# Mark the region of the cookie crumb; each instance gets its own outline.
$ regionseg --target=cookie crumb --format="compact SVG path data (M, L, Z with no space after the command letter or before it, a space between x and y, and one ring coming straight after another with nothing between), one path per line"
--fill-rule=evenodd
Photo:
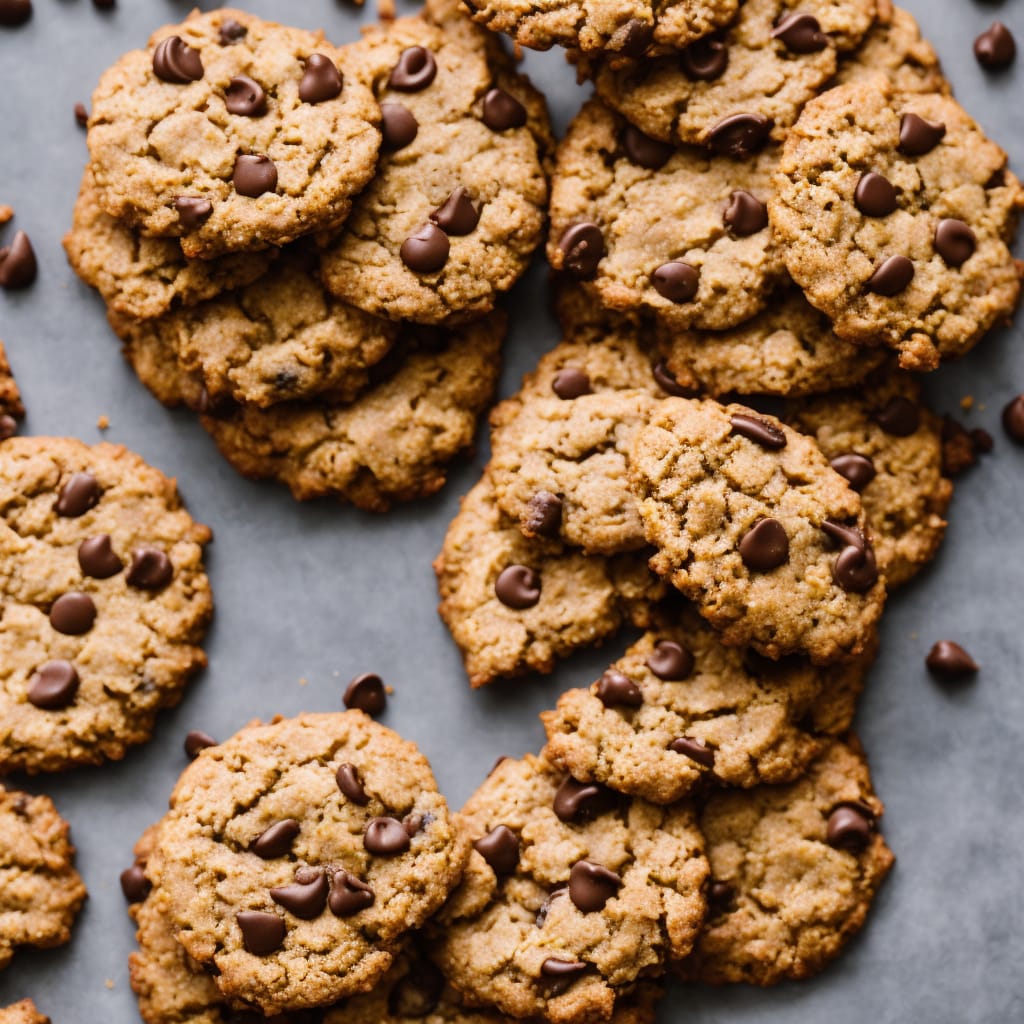
M8 205L0 204L0 225L6 224L12 219L14 212L12 208Z
M971 395L967 395L962 397L959 404L964 411L969 411L974 407L975 401L974 397Z
M397 14L396 8L394 0L378 0L378 16L381 21L392 21L396 18ZM362 0L356 0L361 6Z
M104 414L99 416L96 425L98 430L104 431L108 429L110 425L110 421L108 416Z
M114 980L109 978L104 981L105 987L109 990L113 990L115 986Z

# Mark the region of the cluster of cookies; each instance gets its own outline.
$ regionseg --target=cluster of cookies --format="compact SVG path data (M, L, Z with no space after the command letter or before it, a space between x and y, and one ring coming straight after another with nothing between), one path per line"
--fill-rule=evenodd
M87 125L90 155L65 248L76 274L100 292L131 366L162 402L194 408L226 457L245 475L281 479L299 499L331 494L371 509L434 492L444 483L446 464L472 441L478 415L493 397L506 321L494 303L520 276L542 236L548 192L545 164L553 147L544 99L514 69L496 39L464 18L448 0L434 0L423 13L370 29L358 43L336 47L317 35L223 8L156 31L147 49L128 53L102 76Z

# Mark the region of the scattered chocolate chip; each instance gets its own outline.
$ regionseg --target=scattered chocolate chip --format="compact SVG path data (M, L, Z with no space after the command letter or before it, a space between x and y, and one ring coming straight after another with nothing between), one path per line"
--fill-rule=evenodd
M638 58L645 54L653 39L654 31L653 24L632 17L615 35L621 35L621 42L618 49L625 57Z
M579 961L570 961L558 958L550 957L541 964L541 973L543 977L553 983L552 988L554 994L560 994L567 990L580 974L587 970L587 965Z
M538 910L535 920L535 926L543 929L553 903L558 899L568 895L568 886L563 884L550 892L545 899Z
M977 243L975 233L967 224L957 219L947 218L940 221L936 228L934 239L935 249L947 264L958 268L971 257L975 251Z
M0 287L9 290L19 290L29 286L37 279L38 267L33 248L27 234L19 229L14 235L10 245L0 248Z
M186 231L194 231L211 216L213 209L212 203L206 199L199 197L180 196L175 198L174 205L179 217L179 222Z
M792 12L782 18L772 32L772 37L780 40L789 51L796 54L808 54L821 51L829 45L829 38L821 29L819 21L810 13Z
M875 478L877 472L871 458L855 453L844 453L831 460L831 467L848 481L850 485L855 491L860 492Z
M319 916L326 907L329 889L327 877L322 869L303 867L296 872L295 881L290 885L271 888L269 892L273 901L295 916L303 920L311 920Z
M536 493L530 498L522 524L523 532L529 536L555 537L559 535L562 518L563 501L557 495L549 491L543 490Z
M1016 45L1014 37L1006 25L996 20L987 30L977 37L974 43L974 53L979 64L989 70L1004 70L1012 64L1016 55Z
M99 484L94 476L87 472L78 472L69 477L62 487L54 509L59 517L77 518L83 515L97 504L101 495Z
M521 128L527 124L527 112L525 107L514 97L500 88L491 88L484 97L482 111L482 119L487 127L495 131L501 131L513 128Z
M673 146L650 137L629 123L622 134L622 144L628 158L635 164L648 169L657 170L664 166L675 150Z
M380 105L381 115L382 147L390 151L397 151L410 144L417 137L419 125L414 115L402 104L395 102L385 102Z
M300 824L296 819L288 818L277 822L270 826L251 843L249 849L263 860L270 860L286 856L291 850L295 838L300 834L301 828Z
M192 730L187 733L184 742L184 749L187 756L193 759L204 749L218 745L217 741L207 733L197 730Z
M31 0L0 0L0 25L8 27L18 26L29 20L33 11Z
M692 301L698 293L700 277L699 269L681 260L673 260L659 266L651 275L651 282L656 291L665 299L676 304L683 304Z
M173 577L173 565L165 552L151 545L141 545L131 552L131 564L126 578L129 585L146 590L154 591L161 590L169 584Z
M899 151L908 156L918 156L926 154L936 147L946 135L946 127L943 123L929 121L913 113L906 113L901 116Z
M735 889L730 883L722 880L712 880L708 890L708 899L710 904L714 907L720 909L728 906L735 899Z
M347 687L343 697L343 702L346 708L359 710L371 716L379 715L386 709L387 697L383 682L379 675L372 673L363 673L354 678Z
M660 360L653 366L652 373L655 381L664 392L670 395L680 397L692 397L695 393L693 389L682 386L668 367L665 360Z
M430 273L441 269L447 261L450 253L450 244L447 234L435 224L428 221L419 230L404 241L400 249L400 256L407 267L415 273Z
M371 854L383 856L391 856L403 853L410 848L410 838L402 823L391 817L375 817L368 823L364 835L364 847Z
M895 396L875 416L875 420L884 431L894 436L903 437L912 435L920 428L921 410L917 403L903 396Z
M353 874L345 870L338 870L333 874L328 904L331 911L335 916L342 918L350 917L374 904L375 894L372 888Z
M84 104L79 102L74 105L74 116L77 124L81 127L87 127L89 114Z
M961 679L979 672L979 666L965 649L957 643L947 640L943 640L936 643L932 648L926 658L927 668L939 677L952 680Z
M672 751L686 756L707 768L713 769L715 762L715 752L701 740L686 736L676 738L669 744L668 749Z
M870 840L874 822L870 810L862 805L841 804L830 813L827 825L827 841L832 847L858 853L865 849Z
M752 571L765 572L772 570L784 564L789 558L789 540L784 528L776 519L765 518L758 521L742 538L739 545L739 553L746 567Z
M388 996L387 1004L390 1017L401 1020L420 1019L432 1014L439 1004L446 985L445 977L440 970L428 960L418 959L411 963L407 974L395 983Z
M748 237L757 233L767 227L769 222L766 205L746 190L733 190L723 213L723 222L733 235L740 237Z
M599 228L591 222L583 222L572 225L563 232L558 244L559 248L563 254L563 268L573 277L579 280L584 280L593 277L605 252L604 240Z
M586 860L582 860L575 863L570 871L569 888L570 899L582 913L591 913L603 910L608 901L616 896L622 883L621 876L601 865Z
M498 576L495 583L495 594L504 605L515 610L524 610L536 605L540 599L541 589L540 575L526 566L516 564L506 567Z
M248 29L233 18L228 18L223 21L219 29L218 35L221 45L228 46L236 44L244 38L248 34Z
M1011 400L1004 408L1002 414L1002 424L1005 432L1011 440L1018 444L1024 444L1024 393Z
M140 903L145 900L152 888L151 884L147 879L142 865L137 863L121 872L119 878L122 891L125 898L131 904Z
M96 607L90 595L78 592L70 592L62 595L52 604L49 617L50 624L57 631L66 635L83 635L91 629L96 617Z
M250 911L236 913L236 921L241 931L245 950L254 955L267 955L277 950L283 943L286 933L285 921L276 914Z
M833 520L826 520L821 527L824 532L842 546L840 552L833 565L833 577L835 582L847 592L860 593L867 592L878 580L878 570L873 548L858 528L848 527Z
M470 234L477 226L480 218L480 212L474 205L467 190L461 186L451 192L443 204L430 214L430 220L439 226L448 236L462 236Z
M364 788L356 766L350 763L343 763L336 771L336 781L340 792L351 802L359 806L368 806L370 799Z
M306 60L306 67L299 88L299 99L306 103L316 104L333 99L340 95L343 87L343 77L332 60L323 54L314 53Z
M731 418L732 433L738 434L769 450L776 451L786 447L787 441L784 431L778 427L764 420L745 414L733 414Z
M14 417L5 413L0 415L0 442L14 436L18 428L18 424Z
M505 825L499 825L473 844L475 849L498 876L510 875L515 871L519 861L519 840L516 834Z
M152 57L152 65L155 75L163 81L174 84L186 84L203 78L204 70L199 51L187 45L181 37L175 35L164 39L157 46Z
M556 374L552 382L552 390L560 399L571 400L592 393L591 381L585 372L575 367L569 367L561 368Z
M771 119L759 114L735 114L720 120L710 130L706 138L706 144L715 153L736 158L745 158L759 151L767 143L772 127Z
M248 75L240 74L231 79L225 91L225 105L229 113L240 116L253 117L261 116L267 112L267 99L266 94L262 86Z
M577 822L590 820L613 809L617 803L616 795L611 791L598 784L580 782L569 776L559 787L554 797L553 808L555 815L563 822Z
M90 577L100 579L107 579L119 573L123 567L123 562L113 550L110 536L106 534L101 534L83 540L78 549L78 561L83 574Z
M28 701L35 706L47 710L61 709L71 704L77 693L80 682L76 669L70 662L63 660L53 660L42 665L30 679L27 694Z
M608 708L623 707L640 707L644 701L642 692L637 684L622 672L612 668L607 670L598 681L595 688L595 694L604 706Z
M413 46L403 51L388 80L389 86L400 91L412 92L419 91L427 87L433 82L437 72L436 60L429 50L421 46Z
M718 79L726 70L729 60L728 46L720 40L706 37L693 43L684 49L680 55L680 65L683 72L691 80L707 82Z
M866 216L877 218L886 217L897 209L898 203L897 191L888 179L876 172L870 171L863 174L859 180L855 190L854 199L857 209Z
M647 667L659 678L665 681L683 681L691 675L695 667L695 659L692 653L673 640L659 640L646 660Z
M868 291L887 297L893 297L901 293L909 286L915 275L915 268L913 262L905 256L897 255L888 258L877 267L865 286Z
M242 154L236 158L232 179L235 189L240 194L252 198L256 198L266 193L275 191L278 183L278 171L273 161L264 155Z

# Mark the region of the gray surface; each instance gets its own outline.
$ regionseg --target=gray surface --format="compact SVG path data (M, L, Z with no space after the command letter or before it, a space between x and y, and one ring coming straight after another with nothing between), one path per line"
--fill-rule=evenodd
M0 978L0 1005L31 995L57 1024L138 1019L125 968L133 936L116 879L139 832L161 814L174 779L185 763L180 740L191 727L225 737L252 717L339 708L343 684L358 671L378 671L397 691L383 720L422 745L453 805L466 798L499 753L518 754L543 742L537 715L567 686L587 684L627 639L566 664L554 677L469 692L456 651L436 615L431 562L460 496L476 479L483 457L460 467L439 497L376 519L329 503L299 506L274 484L249 484L233 474L193 418L161 409L123 365L98 300L71 276L58 243L70 217L86 147L70 113L111 61L192 5L161 0L124 0L113 14L98 13L87 0L36 0L35 20L23 30L0 30L0 202L10 203L36 246L42 274L31 292L0 296L0 328L31 412L24 432L98 439L97 417L110 416L108 439L125 443L179 480L192 512L217 532L209 563L219 612L207 646L211 665L177 710L163 714L155 740L116 765L13 782L52 795L71 824L90 898L68 948L19 954ZM768 991L675 989L665 1004L664 1022L902 1022L1010 1024L1024 1019L1021 778L1024 774L1024 688L1020 676L1020 510L1024 494L1024 451L1012 449L998 429L999 408L1024 381L1020 329L993 336L980 352L928 381L939 408L954 411L961 396L974 394L979 404L968 420L997 434L998 451L961 483L940 563L892 602L885 621L883 649L858 721L886 808L885 831L900 860L864 935L837 965L815 981ZM1018 5L907 0L940 50L959 98L1024 168L1020 71L987 79L970 56L971 39L996 15L1009 22L1024 43L1024 14ZM538 264L514 296L515 323L503 380L505 394L556 339L543 299L544 271ZM322 25L336 42L355 38L358 18L353 8L329 0L253 1L248 9L313 27ZM945 636L962 641L984 665L976 683L947 689L928 679L921 660L932 642ZM560 53L530 55L525 65L550 97L561 129L582 98Z

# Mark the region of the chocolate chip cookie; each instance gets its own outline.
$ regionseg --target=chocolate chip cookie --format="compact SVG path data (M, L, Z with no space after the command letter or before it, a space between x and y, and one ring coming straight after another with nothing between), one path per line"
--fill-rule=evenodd
M147 235L179 237L186 256L209 258L224 253L283 244L309 232L341 227L354 197L373 176L381 138L378 113L365 68L351 48L335 49L318 34L284 27L236 10L223 9L207 13L194 12L182 23L157 30L146 49L129 52L104 74L94 94L87 137L100 206L111 216L138 226Z
M6 440L17 431L20 420L25 416L25 410L21 398L20 392L10 367L3 344L0 341L0 441Z
M749 645L770 658L802 653L819 665L849 659L865 651L885 602L885 587L872 546L872 535L858 495L830 464L812 439L740 405L721 406L716 402L667 398L659 405L648 425L637 433L630 457L630 471L648 541L659 550L650 565L692 600L728 646Z
M49 798L7 790L0 786L0 954L0 970L10 963L16 947L27 946L49 948L65 944L70 940L72 925L86 897L86 889L74 866L75 850L69 839L69 828ZM8 1018L14 1022L33 1019L23 1015ZM18 1008L10 1006L2 1015Z
M611 1020L619 992L627 993L640 976L659 972L669 958L685 956L696 939L704 915L707 866L692 807L683 801L668 809L575 782L543 759L528 755L522 761L502 760L457 816L460 833L474 845L464 879L443 910L433 935L432 954L455 987L471 1000L492 1005L515 1017L537 1016L556 1023Z
M719 330L734 326L761 311L775 285L784 277L783 261L769 225L766 204L779 155L778 146L740 161L652 139L594 99L576 116L559 148L552 188L551 232L547 250L550 265L576 279L588 281L604 306L620 311L648 311L673 328L699 327Z
M249 726L224 743L204 750L178 780L146 871L155 889L166 894L166 914L187 954L202 965L211 965L219 991L268 1013L328 1005L343 996L369 990L388 969L401 938L437 910L461 875L468 843L456 833L427 762L414 746L357 710L332 714L314 714Z
M5 1008L0 1008L0 1024L51 1024L50 1018L40 1013L31 999L26 999Z
M715 983L743 982L762 985L811 976L821 970L862 926L872 902L895 859L877 828L884 807L872 790L868 767L857 741L832 742L802 780L787 786L760 786L753 790L714 793L699 816L712 869L708 920L692 955L676 966L684 979Z
M181 503L175 482L120 445L102 444L91 447L71 438L11 438L0 446L0 593L4 610L0 628L0 771L47 771L123 757L128 746L148 740L158 710L177 703L189 678L206 663L199 645L214 610L202 551L212 538L208 528L193 521Z
M898 351L904 369L933 370L941 359L960 356L976 344L988 329L1010 317L1020 292L1019 274L1009 248L1024 199L1024 189L1007 167L1007 157L952 98L938 94L899 94L883 74L833 88L808 105L787 139L769 214L784 248L788 270L813 305L829 315L839 336L863 344L883 343Z

